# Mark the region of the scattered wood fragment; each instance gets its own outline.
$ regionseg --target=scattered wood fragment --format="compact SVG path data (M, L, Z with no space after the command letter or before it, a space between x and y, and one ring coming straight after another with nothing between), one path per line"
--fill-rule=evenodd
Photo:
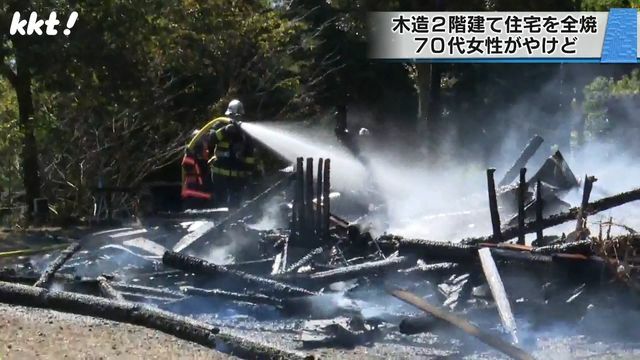
M50 263L36 283L33 285L36 287L44 288L48 287L52 280L55 274L64 264L67 261L80 249L80 243L73 243L64 250L61 253L54 261Z
M101 276L97 278L97 279L101 292L102 295L107 298L110 299L118 301L124 301L123 295L118 292L118 291L114 289L105 277Z
M293 264L286 270L287 273L291 273L295 272L302 267L305 266L311 262L314 258L315 257L323 253L324 251L323 247L318 247L309 252L309 253Z
M483 271L498 309L501 321L505 329L511 334L513 343L518 343L517 330L515 321L507 295L503 283L496 265L493 259L489 248L483 248L478 251Z

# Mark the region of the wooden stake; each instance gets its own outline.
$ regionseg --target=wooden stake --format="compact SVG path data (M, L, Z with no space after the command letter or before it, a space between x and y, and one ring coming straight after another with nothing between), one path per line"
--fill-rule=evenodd
M576 232L581 232L584 227L585 227L587 215L584 210L587 206L589 202L590 195L593 187L593 183L598 180L593 176L589 176L585 175L583 193L581 205L578 214L576 226ZM584 237L580 235L577 241Z
M320 241L323 237L322 232L323 232L322 219L323 204L322 200L323 188L323 170L324 162L322 157L318 161L317 171L316 178L316 197L315 230L316 240Z
M495 186L494 175L496 169L492 168L487 169L487 181L488 187L489 205L492 224L493 231L493 235L496 242L501 242L501 232L500 215L498 209L497 199Z
M521 245L525 245L525 235L523 231L525 222L525 206L526 182L525 178L526 174L526 168L520 168L520 176L518 192L518 227L520 232L517 243Z
M330 171L331 164L331 160L326 158L324 162L323 183L323 232L324 240L328 241L330 237L329 227L330 223L330 186L331 186L330 177L331 169Z
M303 231L305 222L304 215L304 172L303 163L304 159L301 157L297 158L296 169L296 194L294 202L294 210L296 213L296 218L297 222L295 236L296 240L299 240L302 236Z
M537 226L536 233L536 237L539 247L543 241L543 213L544 201L542 195L542 189L541 180L538 179L536 186L536 222Z
M313 177L313 158L306 158L305 189L305 226L304 231L305 237L304 241L307 243L312 240L313 236L314 220L314 209L313 200L314 196Z

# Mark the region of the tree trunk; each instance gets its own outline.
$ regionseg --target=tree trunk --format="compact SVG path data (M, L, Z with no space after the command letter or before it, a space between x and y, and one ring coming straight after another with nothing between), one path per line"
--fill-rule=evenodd
M442 72L442 66L439 64L419 63L415 65L416 67L416 88L418 100L418 124L424 124L424 126L430 150L436 150L440 138L442 134L442 127L440 123L441 113L440 95L441 91L440 87Z
M433 147L437 149L439 145L444 131L441 119L442 118L441 93L441 84L443 69L443 64L431 64L430 75L429 104L427 111L427 124L428 138Z
M14 43L16 50L16 65L17 71L14 86L17 98L19 111L19 127L22 137L22 142L21 159L23 182L25 190L25 199L28 211L27 216L30 220L33 212L33 199L40 197L40 185L41 185L39 173L37 145L34 133L34 110L31 83L32 78L29 70L25 63L25 56L19 43Z

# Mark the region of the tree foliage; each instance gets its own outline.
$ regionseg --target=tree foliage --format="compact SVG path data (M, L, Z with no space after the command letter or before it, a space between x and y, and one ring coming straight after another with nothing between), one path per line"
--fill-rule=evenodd
M585 88L585 99L584 108L586 115L586 124L585 129L587 137L592 140L607 140L612 141L621 140L617 135L621 132L634 136L640 135L640 122L637 117L640 106L638 102L640 98L640 69L635 69L630 73L617 80L610 77L598 77Z
M617 0L525 0L438 0L352 1L294 0L285 2L236 0L86 0L82 2L54 0L10 0L0 3L0 26L7 30L14 10L26 14L35 9L40 15L56 10L63 25L70 11L78 11L79 18L70 36L9 36L6 31L0 34L0 162L5 165L0 171L0 187L13 190L35 185L19 180L35 173L42 177L41 189L59 215L84 216L91 211L91 191L100 181L109 186L135 187L167 164L175 164L181 154L181 148L190 131L221 112L230 98L241 98L253 120L307 118L328 113L337 104L350 104L351 113L379 134L391 134L385 129L409 129L405 142L414 149L424 144L425 135L414 130L423 122L438 117L437 126L451 147L486 160L499 149L497 139L517 128L522 142L533 133L553 133L568 139L570 130L564 117L573 97L582 102L582 88L598 75L605 75L589 85L584 93L588 132L598 133L605 122L610 98L630 97L638 91L638 72L622 78L629 68L556 65L442 64L434 68L426 64L402 64L370 61L367 56L367 10L535 10L540 11L599 10L628 5L634 2ZM173 181L180 176L176 168L171 171ZM421 106L431 111L421 114Z

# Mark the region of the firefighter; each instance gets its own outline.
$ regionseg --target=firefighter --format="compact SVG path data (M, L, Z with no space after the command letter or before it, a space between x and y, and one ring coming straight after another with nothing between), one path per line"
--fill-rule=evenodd
M211 205L212 195L212 186L208 163L209 155L207 137L201 131L195 130L192 135L193 137L189 144L186 146L185 153L182 160L182 185L181 196L183 203L183 207L189 209L197 209L206 208Z
M234 99L229 104L225 114L230 119L229 123L218 129L212 129L209 138L209 145L213 155L209 162L211 169L215 196L220 203L234 209L239 206L251 180L262 174L262 167L256 158L256 150L252 140L241 128L241 120L244 115L244 106L239 100Z

